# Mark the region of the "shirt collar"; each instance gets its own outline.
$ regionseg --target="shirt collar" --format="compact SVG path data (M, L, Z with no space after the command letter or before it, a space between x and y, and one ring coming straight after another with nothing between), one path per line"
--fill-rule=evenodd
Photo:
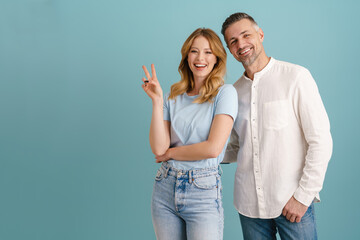
M272 57L270 57L270 60L266 66L260 71L254 74L254 79L262 76L263 75L271 69L271 68L274 64L276 60ZM244 74L246 73L244 70L243 77L243 78L247 80L251 81L253 81Z

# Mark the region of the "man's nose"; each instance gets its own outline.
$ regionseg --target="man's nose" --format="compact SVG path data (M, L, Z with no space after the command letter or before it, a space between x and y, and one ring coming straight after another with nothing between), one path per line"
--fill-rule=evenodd
M237 43L237 47L238 49L242 49L245 45L245 41L241 40L243 39L238 39Z

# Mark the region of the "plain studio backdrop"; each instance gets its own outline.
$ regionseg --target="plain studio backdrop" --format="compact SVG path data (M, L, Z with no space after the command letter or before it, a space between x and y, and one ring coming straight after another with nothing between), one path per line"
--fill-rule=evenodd
M235 12L246 12L253 16L265 33L264 45L267 54L277 59L299 64L308 68L316 81L330 119L334 145L334 149L321 195L322 202L315 205L319 239L354 239L360 235L359 178L359 86L358 62L360 35L358 24L360 6L355 0L333 1L256 1L228 0L224 1L206 0L163 1L75 0L0 0L0 240L91 240L140 239L155 239L151 220L150 205L154 177L158 167L149 147L148 136L151 113L151 101L141 89L142 65L155 64L158 77L165 92L180 79L177 68L181 58L180 48L190 33L199 27L209 27L219 34L221 26L226 17ZM224 239L243 239L237 213L232 203L233 181L236 164L223 166L223 198L225 213ZM228 70L225 81L233 84L245 70L228 52Z

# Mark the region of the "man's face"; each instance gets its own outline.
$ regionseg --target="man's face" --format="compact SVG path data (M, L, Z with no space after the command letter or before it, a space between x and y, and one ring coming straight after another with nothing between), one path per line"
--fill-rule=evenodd
M258 58L263 51L264 51L262 43L263 42L264 34L260 28L256 29L254 23L247 19L243 19L232 24L226 29L225 34L225 39L228 48L233 56L246 67L252 65Z

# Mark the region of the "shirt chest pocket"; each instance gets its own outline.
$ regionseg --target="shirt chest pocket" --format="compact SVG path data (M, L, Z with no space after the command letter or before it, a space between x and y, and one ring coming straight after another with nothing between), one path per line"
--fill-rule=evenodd
M289 105L289 101L287 100L279 100L281 101L277 101L267 102L263 104L263 113L262 111L263 124L264 128L270 130L279 130L287 126L288 124L289 118L288 120L290 106Z

